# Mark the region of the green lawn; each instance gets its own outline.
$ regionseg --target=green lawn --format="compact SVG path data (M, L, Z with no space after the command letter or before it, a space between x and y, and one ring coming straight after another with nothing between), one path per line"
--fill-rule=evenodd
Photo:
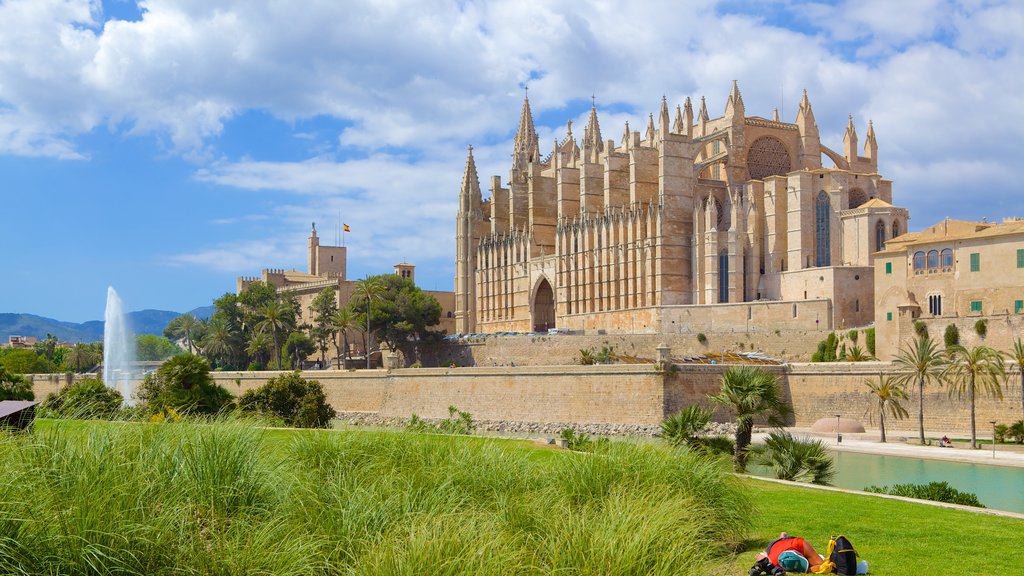
M746 574L756 552L783 530L806 538L823 553L830 534L844 533L871 564L871 574L887 575L1012 573L1024 521L906 502L728 477L724 462L712 463L647 444L614 443L610 452L594 455L570 453L519 440L410 434L400 432L257 430L235 423L207 426L39 420L33 446L24 438L6 439L0 449L0 466L10 473L0 482L0 561L6 573L19 562L37 571L88 573L85 560L126 573L461 574ZM711 535L741 549L734 557L708 540Z

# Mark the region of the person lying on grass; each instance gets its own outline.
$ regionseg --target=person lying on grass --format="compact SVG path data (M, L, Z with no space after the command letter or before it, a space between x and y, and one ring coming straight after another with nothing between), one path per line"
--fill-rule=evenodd
M758 552L757 559L766 558L773 564L780 567L787 572L794 572L803 573L812 572L823 562L822 558L807 541L802 538L789 536L786 532L781 532L779 538L769 543L764 552Z

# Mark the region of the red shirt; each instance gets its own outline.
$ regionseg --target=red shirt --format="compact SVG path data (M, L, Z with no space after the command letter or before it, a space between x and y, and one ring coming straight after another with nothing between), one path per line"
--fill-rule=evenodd
M766 551L768 558L774 565L778 566L778 558L781 553L788 550L792 550L802 555L804 549L805 539L797 537L788 537L786 538L777 540L770 544Z

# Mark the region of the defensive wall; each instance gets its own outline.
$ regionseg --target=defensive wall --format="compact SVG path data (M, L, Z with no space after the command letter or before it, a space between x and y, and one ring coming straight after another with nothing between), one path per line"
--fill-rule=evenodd
M724 365L678 365L664 372L652 363L581 366L522 366L341 371L306 371L303 376L321 381L329 403L339 412L362 412L400 419L415 413L423 417L446 418L448 405L455 405L480 419L531 422L564 422L584 424L657 424L667 415L696 402L712 408L706 396L717 391ZM838 414L863 421L869 428L878 423L864 381L892 371L891 364L881 362L816 364L802 363L765 367L779 375L783 393L795 410L789 424L808 428L818 418L830 418ZM965 402L949 398L944 388L930 386L925 388L925 427L928 434L963 433L969 430L969 408ZM1014 374L1006 387L1003 400L978 398L976 422L983 436L991 419L1006 424L1022 418L1020 378ZM280 372L214 372L215 380L237 396L260 385ZM63 375L33 375L32 382L38 399L70 381ZM912 416L900 422L887 422L891 429L916 430L916 390L910 389L910 398L904 404ZM715 420L726 421L730 416L718 407Z

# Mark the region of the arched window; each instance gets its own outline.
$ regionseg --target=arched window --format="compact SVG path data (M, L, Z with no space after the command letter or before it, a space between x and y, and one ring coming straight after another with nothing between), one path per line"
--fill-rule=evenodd
M919 251L915 253L913 259L913 269L916 271L924 270L925 266L925 252Z
M770 136L762 136L753 142L747 152L747 166L750 179L763 179L773 175L784 175L789 173L791 168L791 162L789 154L784 144L777 138Z
M879 220L876 224L875 237L875 251L882 251L885 247L885 226L883 221Z
M898 221L894 220L892 223L892 233L891 237L894 238L900 235L900 225Z
M816 202L815 219L816 223L815 230L816 243L815 266L830 266L830 223L831 209L829 197L823 190L818 195Z
M729 287L729 262L727 250L722 250L719 257L719 303L727 303L729 300L729 295L728 291Z
M953 256L951 248L946 248L941 251L940 256L940 264L943 269L951 269L953 265Z
M937 250L930 250L927 254L927 268L930 270L934 270L938 268L939 264L939 254Z

